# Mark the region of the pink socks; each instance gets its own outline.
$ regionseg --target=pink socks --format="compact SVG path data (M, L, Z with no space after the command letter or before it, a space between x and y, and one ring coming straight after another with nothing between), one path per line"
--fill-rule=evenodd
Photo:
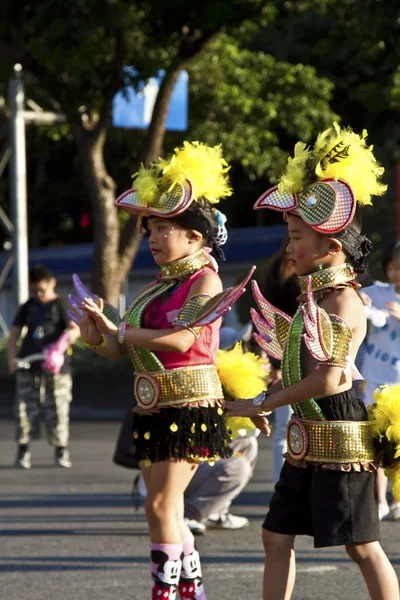
M182 544L155 544L151 543L151 567L153 584L152 591L152 600L175 600L177 597L177 591L179 588L179 594L182 600L207 600L202 582L202 575L199 554L195 548L194 537L191 533L184 539Z
M183 548L182 567L179 584L179 593L182 600L207 600L202 582L202 574L199 554L195 548L195 543L193 534L191 532L183 541Z
M182 544L155 544L151 543L151 567L153 583L152 592L152 600L175 600L180 577L182 564L181 560L182 550Z

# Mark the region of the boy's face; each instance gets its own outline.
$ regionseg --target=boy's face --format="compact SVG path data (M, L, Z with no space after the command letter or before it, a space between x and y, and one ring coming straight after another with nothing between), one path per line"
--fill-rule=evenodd
M386 270L386 274L389 281L391 283L399 287L400 283L400 257L394 257L387 265Z
M31 289L32 295L42 302L46 302L54 298L54 291L56 283L55 277L48 280L42 280L38 282L31 283L30 287Z
M288 214L287 217L289 242L287 248L287 253L297 275L302 276L310 274L314 272L318 269L319 264L324 264L324 266L330 266L327 262L330 256L329 250L331 239L315 231L298 217Z

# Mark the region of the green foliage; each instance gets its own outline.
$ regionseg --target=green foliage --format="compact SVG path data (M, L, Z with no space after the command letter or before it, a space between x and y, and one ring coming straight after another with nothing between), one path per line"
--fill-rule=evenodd
M222 143L227 161L238 162L251 180L264 177L274 182L284 168L288 154L289 140L296 141L300 138L305 141L311 140L319 129L325 129L336 117L329 106L333 85L325 78L317 77L314 67L298 64L290 64L277 60L269 54L242 48L237 40L224 35L196 60L190 68L190 102L192 109L191 136L213 144Z

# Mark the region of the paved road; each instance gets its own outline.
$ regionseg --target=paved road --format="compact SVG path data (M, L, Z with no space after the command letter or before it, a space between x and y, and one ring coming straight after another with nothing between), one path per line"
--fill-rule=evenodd
M51 448L42 440L33 444L33 467L31 471L22 471L12 466L15 451L12 423L0 420L0 520L0 600L115 600L146 600L150 599L149 586L148 543L143 508L135 515L131 505L130 492L132 472L112 465L111 457L118 428L118 422L73 422L71 444L73 467L70 471L53 467ZM197 538L202 559L208 600L260 600L263 557L260 539L260 528L272 490L272 485L269 480L271 471L271 441L262 439L255 477L235 503L234 512L250 518L250 528L234 532L209 531L204 537ZM293 600L365 600L368 596L358 571L341 548L314 550L309 539L305 537L297 541L298 576ZM400 575L400 524L382 523L383 544Z

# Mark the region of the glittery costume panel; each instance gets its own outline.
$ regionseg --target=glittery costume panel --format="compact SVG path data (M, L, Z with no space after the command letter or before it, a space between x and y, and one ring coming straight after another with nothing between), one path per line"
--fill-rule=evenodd
M157 380L161 378L162 394L156 408L161 408L160 412L146 415L134 414L133 425L133 432L135 447L135 459L149 463L171 459L189 459L196 462L210 461L231 456L231 451L228 445L230 438L226 429L224 413L221 407L223 397L221 385L215 367L215 356L219 343L220 318L212 324L199 328L198 336L189 350L183 353L173 352L154 352L155 357L162 364L164 371L152 371L147 374ZM175 328L173 324L186 302L192 285L200 277L211 270L206 267L202 267L182 281L178 281L164 293L156 298L144 309L142 319L143 327L158 330ZM163 407L162 398L172 398L175 405ZM191 400L187 401L189 395Z
M269 506L269 510L263 525L264 529L286 535L308 535L314 537L314 547L329 547L338 545L364 543L379 540L379 527L377 501L375 488L376 484L376 473L360 468L357 472L352 465L345 470L341 467L335 470L324 465L302 463L302 469L286 460ZM348 423L367 422L367 411L363 403L356 398L355 390L350 390L317 400L329 423L344 421Z
M344 369L348 367L352 333L346 323L336 315L328 315L325 310L319 307L314 297L348 285L356 288L354 271L351 265L344 264L317 272L300 279L300 286L303 293L298 310L294 316L287 336L283 343L282 382L284 389L294 385L303 378L302 367L305 352L310 353L322 365L336 366ZM310 398L309 400L291 405L295 414L287 426L288 460L300 467L309 463L333 470L374 470L375 448L369 428L365 423L338 421L331 422L322 408L320 402ZM264 333L263 328L258 325L260 334ZM263 337L268 340L268 329ZM269 307L268 314L270 320L271 307ZM258 305L262 306L258 298Z
M162 296L155 299L145 310L143 316L143 327L153 329L174 329L173 322L178 316L187 299L191 287L196 280L207 272L211 272L211 269L205 267L190 276L190 278L171 289L167 297ZM219 343L219 331L221 324L221 320L219 319L213 323L202 328L197 339L188 351L184 353L172 352L154 352L162 363L165 369L169 369L204 364L215 364L215 355L218 349ZM214 277L219 277L216 273Z

